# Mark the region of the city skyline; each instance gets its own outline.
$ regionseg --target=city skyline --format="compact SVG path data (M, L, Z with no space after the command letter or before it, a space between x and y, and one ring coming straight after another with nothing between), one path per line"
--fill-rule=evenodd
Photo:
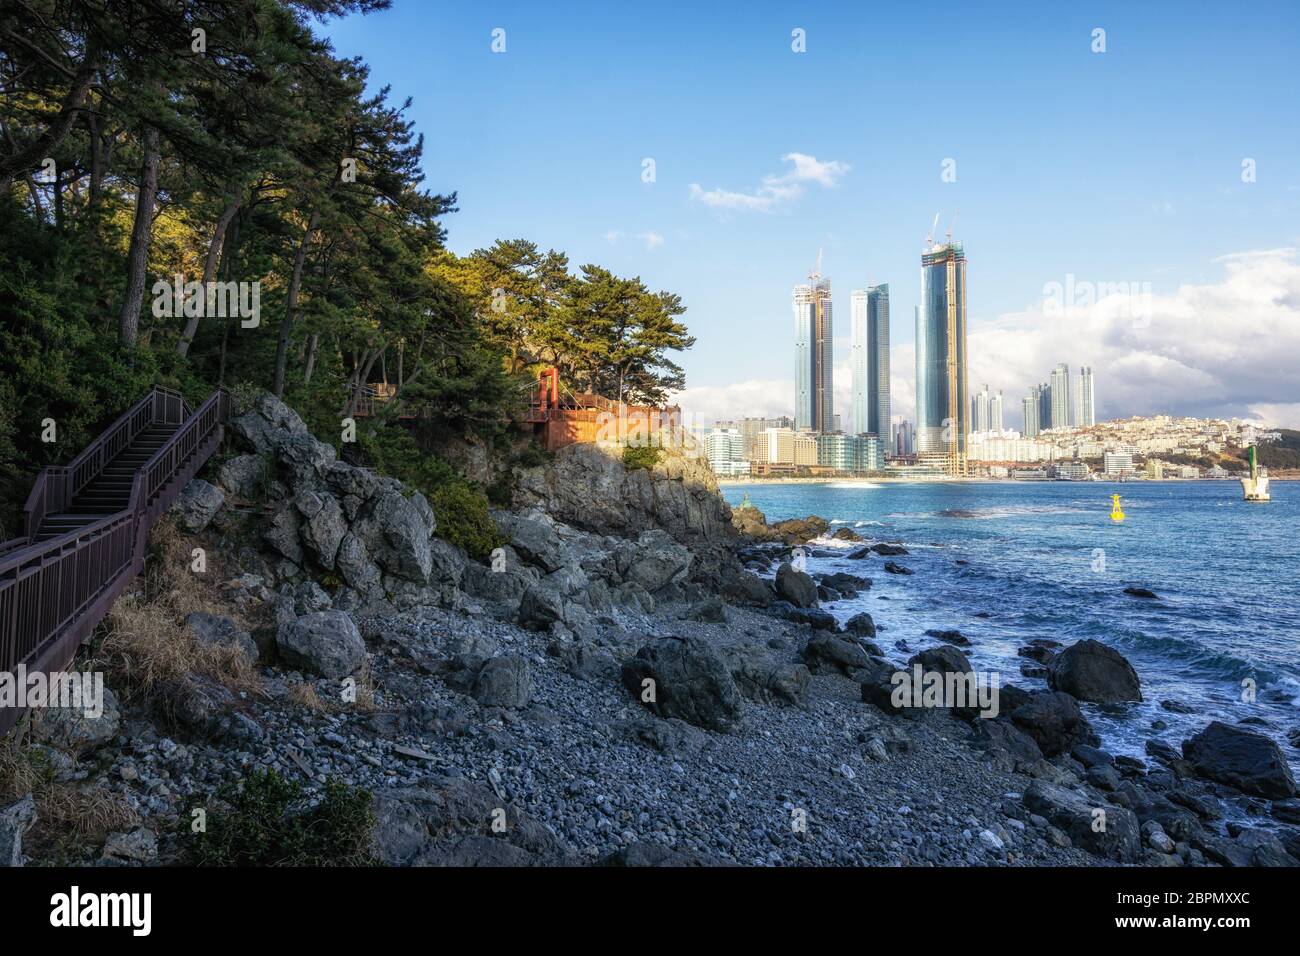
M457 189L461 210L446 219L449 248L463 255L509 233L681 294L697 345L681 359L687 385L673 400L703 418L777 413L793 385L787 337L791 264L824 247L824 269L846 291L890 281L893 316L907 319L918 302L913 252L938 214L945 228L956 215L980 278L969 302L970 377L1019 397L1061 358L1107 372L1096 413L1107 418L1160 412L1266 418L1286 427L1300 425L1300 371L1276 357L1300 351L1300 126L1284 122L1300 92L1293 56L1300 8L1267 2L1251 16L1170 17L1145 5L1107 4L1045 16L1040 5L1013 5L1002 19L971 7L867 10L835 3L799 11L762 5L741 19L721 10L610 10L596 19L574 10L486 10L398 3L392 10L332 21L326 29L342 55L373 51L370 88L392 83L415 94L409 114L422 130L458 129L460 136L433 138L422 164L431 188ZM961 78L964 106L937 123L916 106L916 87L939 49L948 51L944 70ZM1083 296L1058 312L1046 304L1048 286L1088 288L1127 282L1150 285L1149 309L1125 317L1117 297ZM893 414L914 417L912 322L893 325ZM605 120L605 135L581 142L535 107L537 100L580 101ZM848 328L841 323L834 403L849 408ZM498 25L509 32L508 53L492 55L488 33ZM431 29L449 40L434 58L423 40ZM807 31L807 53L791 52L793 27ZM451 104L432 95L450 84L467 91ZM1093 53L1091 30L1107 29L1108 51ZM589 81L593 59L609 76L594 89ZM1244 159L1253 160L1254 180L1242 181ZM771 122L775 115L798 115L798 124ZM1025 115L1034 115L1034 136L1025 136Z

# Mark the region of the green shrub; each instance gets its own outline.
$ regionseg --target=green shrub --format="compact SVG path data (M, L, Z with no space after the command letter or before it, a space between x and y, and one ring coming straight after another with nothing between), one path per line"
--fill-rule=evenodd
M268 769L245 778L240 786L228 783L216 795L221 806L208 808L205 831L193 835L191 854L194 863L201 866L353 866L371 863L369 844L374 821L371 793L333 780L326 782L323 796L315 806L305 807L301 786ZM184 837L190 838L191 817L183 816L179 824Z
M467 481L457 479L442 484L433 491L431 499L437 522L437 534L445 540L463 550L474 559L485 560L495 548L505 544L506 540L490 517L487 497Z
M651 469L658 463L660 456L660 449L656 446L635 446L629 445L624 448L623 455L623 463L625 468L629 470L640 468Z

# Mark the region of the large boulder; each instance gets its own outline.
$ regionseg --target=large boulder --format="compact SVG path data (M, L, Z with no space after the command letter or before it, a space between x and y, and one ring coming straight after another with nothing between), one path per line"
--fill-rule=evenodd
M1136 862L1141 850L1141 837L1138 819L1132 811L1119 806L1093 801L1079 793L1041 780L1034 780L1025 793L1023 803L1027 810L1045 818L1068 835L1075 844L1096 855L1121 863Z
M1011 720L1037 743L1045 756L1051 757L1068 752L1081 743L1097 747L1100 741L1073 697L1063 692L1044 692L1034 694L1010 711Z
M830 526L827 520L815 515L811 515L804 518L797 518L780 521L772 526L772 530L787 544L801 544L826 534Z
M778 596L798 608L812 608L818 604L816 584L810 576L787 561L782 563L777 571L775 587Z
M289 406L269 392L264 392L257 398L249 411L232 419L230 423L231 430L240 437L258 453L276 452L279 439L283 434L298 435L307 435L307 427L300 417Z
M553 523L546 516L538 514L517 515L503 514L496 517L497 526L510 540L511 545L522 560L537 567L548 574L557 570L565 564L564 547Z
M428 583L434 562L430 542L435 528L431 525L432 512L397 490L381 490L359 513L351 528L379 567L392 575L419 583Z
M725 732L733 728L743 715L743 698L725 662L711 645L699 638L670 636L656 639L640 648L636 656L622 666L622 680L627 689L645 706L660 717L676 717L698 726Z
M816 671L825 663L843 673L866 667L868 663L868 653L857 641L827 633L819 633L810 638L803 651L803 658L809 669Z
M964 674L973 671L971 663L964 653L957 648L949 645L943 645L921 651L908 660L909 669L919 664L924 672L937 672L943 674Z
M532 699L533 689L530 664L524 656L511 654L492 658L485 663L475 678L472 693L475 699L483 706L519 709L527 706Z
M331 679L340 679L354 673L364 662L366 655L364 642L356 625L346 612L335 610L311 613L283 623L277 631L276 640L281 657L288 666Z
M1097 641L1088 639L1077 642L1055 656L1048 667L1048 683L1054 690L1063 691L1080 700L1102 703L1110 703L1142 700L1138 675L1132 666L1118 651Z
M337 555L341 543L349 529L339 502L332 495L305 490L295 497L294 504L304 520L301 524L301 537L320 565L328 570L334 569Z
M46 707L39 712L39 719L33 722L32 735L36 741L75 753L91 752L107 744L117 736L121 723L121 714L116 695L106 685L102 690L102 701L83 700L87 707ZM83 682L82 694L88 691Z
M650 530L639 535L636 542L636 551L626 575L628 581L639 585L653 595L671 583L682 580L690 569L692 561L692 553L672 538L668 533L660 530Z
M1183 755L1199 775L1253 795L1273 799L1284 799L1297 795L1296 783L1282 751L1272 739L1242 727L1214 721L1198 734L1182 744Z
M543 826L519 815L513 806L494 794L486 785L462 778L436 778L415 786L376 791L374 798L374 820L371 849L376 861L389 866L510 866L573 863L564 846Z
M268 459L256 454L246 454L233 457L222 463L218 470L218 480L222 488L232 495L246 500L256 498L267 483L268 476L274 475Z
M735 683L745 697L758 702L801 705L805 702L811 681L809 669L802 664L776 659L764 648L750 645L733 645L722 652Z
M199 479L193 479L185 485L171 509L177 516L178 524L189 533L196 534L206 529L225 502L225 496L221 489L206 481Z

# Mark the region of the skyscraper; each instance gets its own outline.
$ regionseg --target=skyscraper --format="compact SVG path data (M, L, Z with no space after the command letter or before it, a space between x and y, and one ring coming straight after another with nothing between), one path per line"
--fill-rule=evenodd
M1095 411L1093 387L1093 377L1091 367L1085 366L1079 368L1079 374L1075 380L1073 424L1077 426L1091 426L1095 424Z
M1045 431L1055 426L1052 417L1052 397L1050 384L1042 383L1037 387L1039 403L1039 417L1038 422L1040 431Z
M1051 391L1051 427L1065 427L1072 424L1070 378L1068 365L1062 363L1057 365L1050 375Z
M1029 394L1022 399L1023 429L1023 435L1027 438L1032 438L1037 436L1040 430L1039 415L1040 398L1038 386L1031 386Z
M951 475L964 475L966 468L966 446L969 427L970 407L967 396L966 320L966 257L961 243L950 241L932 245L922 255L921 304L917 313L916 340L916 379L917 451L920 456L942 460L945 471Z
M795 388L796 428L822 432L832 431L833 424L833 344L831 292L829 279L821 278L820 266L809 275L809 283L795 286L793 299L796 363Z
M1003 415L1003 397L1001 389L991 394L988 405L988 414L989 418L988 431L999 432L1004 430Z
M855 433L873 433L886 439L890 420L889 291L887 284L853 291L851 299L851 336L852 408L851 427Z

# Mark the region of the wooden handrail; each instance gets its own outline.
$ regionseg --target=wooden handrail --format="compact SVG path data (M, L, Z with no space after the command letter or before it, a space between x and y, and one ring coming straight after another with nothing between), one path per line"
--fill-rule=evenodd
M183 487L219 445L230 416L229 392L220 387L191 414L180 393L156 387L108 428L67 467L43 470L28 500L42 516L24 537L0 543L0 672L12 672L21 664L30 672L59 670L67 665L79 645L103 617L114 600L143 567L147 535L155 517L173 502ZM127 508L38 543L33 540L53 502L65 508L77 491L132 442L120 440L123 433L135 438L145 427L158 424L181 425L135 473ZM0 709L0 734L7 730L19 717L14 708ZM90 477L83 478L76 470L94 463ZM65 481L67 474L79 475L73 482Z

